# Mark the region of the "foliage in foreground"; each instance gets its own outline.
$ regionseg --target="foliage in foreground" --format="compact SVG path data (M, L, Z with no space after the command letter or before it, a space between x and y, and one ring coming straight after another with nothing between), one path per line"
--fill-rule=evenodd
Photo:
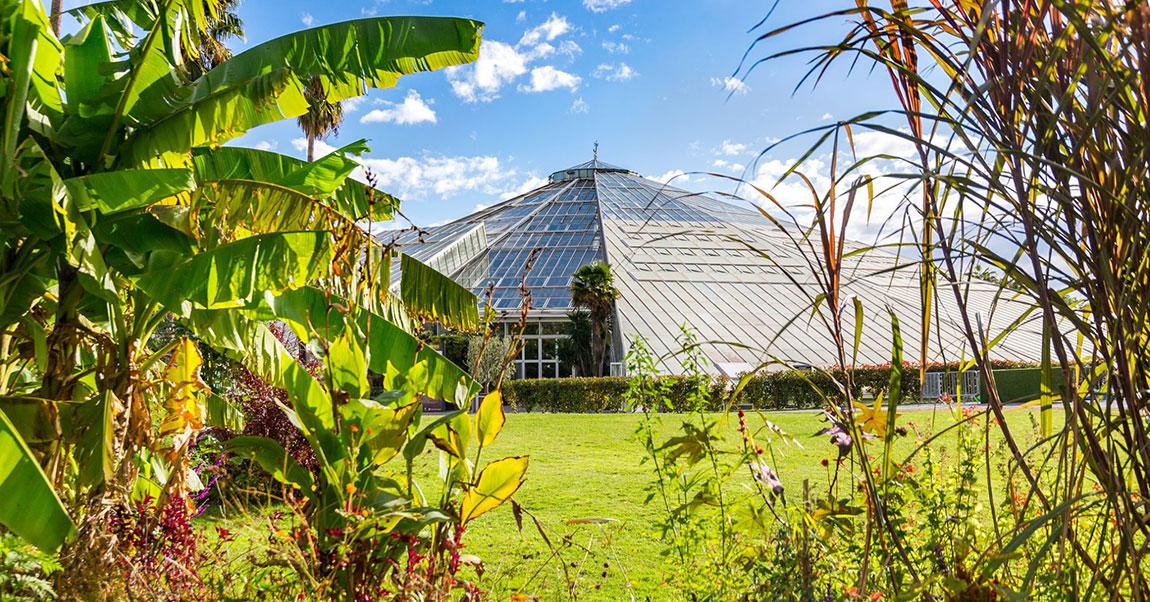
M499 460L474 473L464 457L472 429L484 446L497 434L502 412L487 409L485 423L470 429L460 417L417 429L420 395L465 404L479 389L478 383L417 338L423 319L466 331L478 328L477 298L432 269L374 240L358 222L390 218L398 200L350 177L367 145L359 141L314 161L222 144L259 125L303 115L310 105L304 88L320 89L327 103L363 94L369 87L391 87L401 75L469 62L477 59L482 24L453 18L374 18L327 25L257 44L234 56L200 57L222 6L202 0L94 4L74 10L80 31L58 39L37 0L0 7L0 50L4 73L0 95L0 439L0 525L49 554L60 550L55 592L67 599L122 599L129 593L159 599L198 599L205 595L198 570L214 556L187 524L196 508L190 496L204 488L190 454L205 429L235 427L227 391L212 391L204 377L204 348L277 390L277 408L315 456L314 471L302 467L272 439L233 437L226 448L253 460L290 489L301 553L283 561L308 582L307 595L373 599L394 594L397 564L380 561L410 552L430 559L406 568L419 581L404 589L434 599L456 586L445 558L468 522L509 497L522 478L527 459ZM453 454L452 479L441 500L422 500L408 472L386 467L401 452L408 463L429 441ZM290 353L269 325L285 326L308 354ZM392 258L401 262L399 295L389 292ZM367 372L380 375L383 392L372 391ZM173 319L183 332L169 337ZM367 542L395 542L369 550Z
M680 587L688 597L970 599L1144 599L1149 595L1150 531L1146 501L1150 496L1150 310L1150 265L1144 252L1150 239L1150 120L1146 64L1150 64L1150 6L1143 2L1014 2L954 0L915 7L894 0L888 9L859 0L833 12L761 33L751 53L798 28L846 17L852 25L841 40L770 52L763 60L813 52L810 75L816 81L843 58L887 72L900 106L814 129L819 139L803 159L821 149L829 151L832 187L816 191L798 163L782 177L802 178L810 190L811 222L799 223L789 206L757 187L771 210L763 213L812 260L792 277L809 303L807 312L837 344L838 364L826 373L838 383L839 398L825 399L827 427L821 431L839 451L829 491L798 493L772 459L773 441L746 440L741 452L715 448L712 425L701 414L669 442L643 438L655 476L655 497L672 545L686 567ZM886 246L908 258L919 282L920 371L940 338L931 331L940 295L952 299L965 342L964 356L987 384L987 410L955 423L964 443L958 457L945 466L930 456L929 438L912 456L894 457L891 444L902 426L897 411L905 396L901 328L893 313L864 305L843 286L845 237L857 207L870 206L875 189L903 195L904 222ZM975 305L967 281L988 267L1001 274L998 295L1025 304L1026 310L1005 328L1039 327L1044 334L1037 444L1028 446L1009 424L991 365L1003 336L986 336L996 310ZM852 378L863 321L889 313L893 367L886 395L865 406L856 398ZM854 135L863 129L904 140L914 149L910 157L855 156ZM741 516L723 485L733 469L751 470L758 498ZM641 351L635 357L633 397L661 395ZM971 485L977 473L1008 492L979 507ZM901 173L874 173L875 160L897 160ZM693 578L715 571L717 584Z
M1035 507L1025 504L1025 483L1008 470L1009 452L994 442L996 425L986 412L957 404L942 412L944 428L933 433L889 415L881 397L874 407L856 406L853 422L843 423L831 409L821 414L825 427L817 432L787 433L767 419L763 428L750 428L747 413L716 415L707 411L708 392L697 388L678 432L666 440L658 436L664 416L646 409L669 403L669 389L653 368L657 362L637 340L628 359L630 384L624 397L633 408L645 410L636 434L652 476L646 504L655 511L673 588L685 598L728 600L789 599L818 600L880 599L893 594L910 599L995 599L1014 591L1045 599L1064 599L1068 583L1086 576L1083 572L1029 573L1028 568L1041 559L1048 542L1020 537L1001 550L996 549L994 519L1026 521L1041 518ZM823 448L826 490L789 477L788 452L806 444ZM906 555L906 564L890 564L888 550L871 538L879 520L890 522ZM889 449L899 437L914 441L911 453L896 459ZM958 441L953 453L936 451L937 439L944 434ZM721 435L732 421L741 438L732 443ZM701 358L685 350L686 366L698 369ZM873 505L867 493L876 490L882 506ZM860 570L869 574L866 586L859 585ZM1032 420L1033 438L1038 441L1038 423ZM803 443L818 435L817 443Z

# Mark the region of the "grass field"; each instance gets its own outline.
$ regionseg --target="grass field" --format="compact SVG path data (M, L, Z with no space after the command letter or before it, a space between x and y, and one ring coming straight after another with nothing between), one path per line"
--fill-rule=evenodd
M652 476L648 466L641 463L644 451L633 433L643 417L625 414L509 414L505 430L495 445L484 453L485 460L511 455L530 455L528 478L516 497L525 510L537 516L552 542L563 550L561 561L554 558L529 518L519 533L509 507L502 507L473 522L465 539L467 552L481 557L487 570L479 582L497 600L507 600L516 590L536 594L545 600L566 599L563 565L579 582L580 600L591 600L659 600L674 598L664 582L673 565L661 553L663 546L655 526L660 510L644 503ZM752 413L747 418L752 428L761 430L767 419L799 440L801 445L777 443L774 450L781 453L776 468L790 496L799 496L805 479L814 492L827 485L829 474L819 462L837 453L826 437L812 435L824 425L815 412ZM916 445L915 434L933 433L955 422L950 409L941 408L901 411L898 424L911 426L911 435L896 441L896 457L902 457ZM436 453L428 453L417 466L417 478L430 496L436 493L438 462ZM683 416L663 415L659 419L663 438L672 436L682 423ZM737 444L737 421L733 414L724 422L724 435ZM1028 417L1017 411L1011 421L1029 437ZM954 445L953 437L943 436L930 445L937 452ZM607 522L568 523L574 519L612 519Z

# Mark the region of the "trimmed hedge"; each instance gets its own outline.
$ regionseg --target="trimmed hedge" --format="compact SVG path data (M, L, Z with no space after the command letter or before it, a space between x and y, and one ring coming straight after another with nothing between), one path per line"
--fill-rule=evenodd
M623 411L623 398L630 380L625 377L603 377L599 378L570 378L513 380L505 384L503 393L508 404L522 411L590 413ZM736 405L764 409L807 409L824 407L824 398L812 386L816 387L831 399L838 400L842 398L830 376L814 371L781 371L764 373L752 377L735 401ZM873 396L889 384L890 368L860 368L855 371L855 397ZM665 376L663 380L668 382L667 406L658 410L679 412L687 410L694 384L689 377ZM713 378L710 383L705 408L712 411L725 409L734 382L726 378ZM919 394L917 370L907 370L904 374L904 387L908 399L917 399Z
M826 403L824 397L839 403L844 397L835 381L844 381L842 372L836 372L834 377L823 372L787 370L760 374L753 376L735 402L740 405L753 407L757 409L803 409L822 408ZM880 391L885 391L889 385L891 369L887 367L868 367L854 370L854 397L858 399L876 396ZM906 400L918 400L921 390L917 369L907 368L903 374L903 388Z
M522 411L585 413L618 412L623 411L623 399L630 383L627 377L573 377L568 378L512 380L504 385L503 394L508 404ZM687 410L691 393L695 387L688 377L667 376L661 378L669 383L668 401L671 406L660 410L681 412ZM715 379L710 383L706 409L716 411L723 408L729 391L729 381L725 379Z
M614 412L621 410L621 400L628 387L628 379L621 377L610 377L594 378L574 377L570 378L536 379L517 379L504 383L502 392L506 403L522 411L564 412L577 413Z
M596 378L516 379L505 384L503 393L507 403L522 411L586 413L620 412L629 380L626 376ZM760 373L752 377L734 402L736 406L767 410L790 409L817 409L825 406L825 398L839 403L844 398L831 376L819 371L786 370ZM995 374L1003 401L1022 401L1035 398L1038 394L1039 372L1038 368L1015 368L1016 364L1004 363L1005 369L996 365ZM859 399L873 398L888 388L891 370L889 366L867 366L854 370L854 398ZM689 399L694 386L690 377L666 376L661 378L668 383L667 407L658 410L680 412L688 410ZM725 378L713 378L710 383L705 408L711 411L723 411L735 382ZM921 386L917 367L907 365L902 373L905 403L920 402ZM931 366L931 371L954 370L957 366ZM844 380L839 373L834 377L840 381Z
M1041 396L1041 368L1021 368L1020 369L994 370L994 376L1000 398L1003 403L1025 402L1037 399ZM1054 380L1055 395L1059 395L1063 387L1059 372L1055 372Z

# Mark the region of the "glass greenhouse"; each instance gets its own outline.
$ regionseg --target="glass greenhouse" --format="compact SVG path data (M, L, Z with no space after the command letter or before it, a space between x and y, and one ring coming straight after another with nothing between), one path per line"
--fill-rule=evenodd
M384 233L412 255L472 289L483 301L490 287L492 304L505 331L519 320L522 284L530 292L529 323L516 373L523 378L566 376L571 371L557 360L557 343L572 305L569 288L573 271L599 259L610 264L621 296L616 302L611 350L612 372L618 372L630 341L639 336L661 358L666 373L682 372L675 353L679 350L682 324L694 331L713 373L733 376L774 360L792 365L828 365L834 363L835 345L820 322L810 317L817 292L808 263L809 246L798 232L782 230L743 200L726 201L649 180L630 170L594 160L551 174L548 184L452 222L420 232ZM914 357L920 341L917 271L894 255L872 250L846 258L844 268L845 298L858 297L866 312L858 363L882 364L890 361L892 338L887 308L899 315L906 357ZM1026 307L999 292L997 285L978 281L969 283L978 306L972 307L990 336L1023 317ZM962 361L967 347L950 297L941 290L937 300L935 330L931 335L932 361ZM996 359L1038 361L1043 337L1036 319L1003 337ZM853 331L853 310L845 317L848 333ZM527 259L537 249L533 264L527 269Z

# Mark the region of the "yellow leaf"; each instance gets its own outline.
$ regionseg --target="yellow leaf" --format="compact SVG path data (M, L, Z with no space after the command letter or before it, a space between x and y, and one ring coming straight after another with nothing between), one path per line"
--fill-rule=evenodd
M196 343L186 337L179 340L165 371L165 377L171 387L164 403L166 415L160 426L160 435L178 434L187 437L203 428L205 417L205 408L198 393L210 390L200 377L200 370L203 360Z
M428 434L428 438L437 447L458 460L465 460L467 452L467 448L470 442L472 425L470 416L465 413L461 413L451 420L438 426Z
M480 404L475 417L477 438L480 446L485 447L493 443L500 433L506 421L500 390L495 390L484 397Z
M465 523L497 507L509 499L522 484L528 465L528 457L521 456L501 459L488 464L479 475L475 484L467 488L462 499L460 512L461 522Z

